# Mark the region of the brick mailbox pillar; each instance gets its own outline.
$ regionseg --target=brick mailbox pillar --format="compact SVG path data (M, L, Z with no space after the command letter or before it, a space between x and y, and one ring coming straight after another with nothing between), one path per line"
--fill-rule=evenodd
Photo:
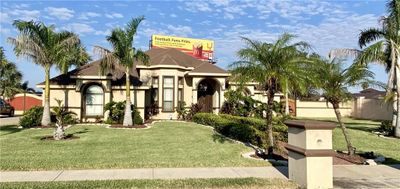
M332 149L332 131L335 127L334 123L306 120L292 120L284 122L288 127L288 144L285 146L288 151L288 159L289 179L290 179L298 183L301 187L305 187L310 189L319 188L333 188L333 157L335 153Z

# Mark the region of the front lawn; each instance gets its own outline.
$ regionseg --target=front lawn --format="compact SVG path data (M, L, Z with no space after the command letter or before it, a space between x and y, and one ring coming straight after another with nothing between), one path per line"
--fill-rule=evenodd
M382 155L388 158L385 163L389 164L396 163L400 163L400 139L390 138L383 138L371 132L380 127L380 122L375 121L363 120L359 120L348 118L343 118L344 121L349 133L353 146L357 148L357 152L364 152L375 151L373 152L379 155ZM347 150L346 143L340 127L339 126L334 129L333 134L333 148L336 150ZM318 119L321 120L334 122L337 123L336 119L332 118L327 118L325 119Z
M163 189L176 188L199 189L207 188L240 189L246 188L247 189L258 189L265 188L276 189L280 188L291 189L297 188L296 184L282 179L270 179L248 178L237 178L235 179L193 179L171 180L118 180L96 181L80 181L58 182L33 182L11 183L0 183L0 188L6 189L10 188L26 188L47 189L51 189L55 188L59 189L82 188L80 189L88 188L86 189L101 188L116 188L123 189L127 188L132 189L154 188Z
M212 129L192 123L172 122L154 123L153 128L136 130L124 129L108 129L103 126L75 126L67 130L67 134L72 134L81 138L67 141L46 141L40 140L41 136L52 135L53 129L19 129L14 126L8 126L0 127L0 170L43 170L121 168L144 168L167 167L218 167L261 166L270 165L266 162L242 158L241 153L253 150L243 145L223 140L213 133Z

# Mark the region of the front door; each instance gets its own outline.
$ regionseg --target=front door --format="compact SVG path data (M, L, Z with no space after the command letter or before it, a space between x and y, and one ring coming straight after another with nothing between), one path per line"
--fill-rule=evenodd
M198 103L201 107L201 112L207 112L211 113L213 109L213 95L215 91L210 83L204 80L199 84L198 89Z

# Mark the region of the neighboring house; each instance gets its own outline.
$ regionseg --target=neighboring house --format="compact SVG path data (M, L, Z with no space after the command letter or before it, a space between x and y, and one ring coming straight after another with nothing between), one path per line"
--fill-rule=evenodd
M393 105L389 102L385 102L384 98L387 92L377 90L370 88L363 90L358 93L353 93L353 103L352 112L351 116L355 118L361 119L382 120L392 120L393 112Z
M41 106L42 104L42 97L36 94L30 93L17 93L12 99L8 100L8 102L15 110L15 115L21 115L26 111L35 106Z

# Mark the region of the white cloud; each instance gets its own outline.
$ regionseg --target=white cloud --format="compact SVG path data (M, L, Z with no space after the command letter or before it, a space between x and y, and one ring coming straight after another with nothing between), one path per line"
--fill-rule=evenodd
M2 25L0 25L0 34L4 35L2 36L7 36L11 34L11 30L8 28L6 28Z
M170 17L175 18L178 16L175 14L170 14Z
M89 18L100 17L101 15L101 14L94 12L85 12L81 14L79 18L79 19L86 20L91 19Z
M73 23L69 24L65 25L67 26L62 27L62 29L70 31L75 32L81 35L85 35L87 33L94 33L95 31L95 29L89 25L88 24L80 23Z
M36 10L25 10L18 9L14 10L7 12L14 17L11 19L19 19L28 21L29 20L38 20L38 19L40 15L40 11Z
M105 15L106 17L111 19L116 18L123 18L123 15L119 13L106 13Z
M209 5L206 1L187 1L186 3L185 1L185 5L184 9L190 12L211 12L212 10Z
M71 19L74 15L75 12L74 11L67 8L61 7L62 8L52 7L48 7L44 9L46 10L45 11L49 13L50 16L53 16L58 19L63 20L67 20Z
M93 33L96 35L104 35L102 36L110 35L111 34L111 30L108 29L104 31L97 30Z
M10 18L7 13L3 12L0 12L0 23L6 23L10 21Z
M167 29L169 30L171 36L172 35L186 37L192 34L193 34L192 29L192 28L188 26L176 25L178 26L171 25L167 25Z

